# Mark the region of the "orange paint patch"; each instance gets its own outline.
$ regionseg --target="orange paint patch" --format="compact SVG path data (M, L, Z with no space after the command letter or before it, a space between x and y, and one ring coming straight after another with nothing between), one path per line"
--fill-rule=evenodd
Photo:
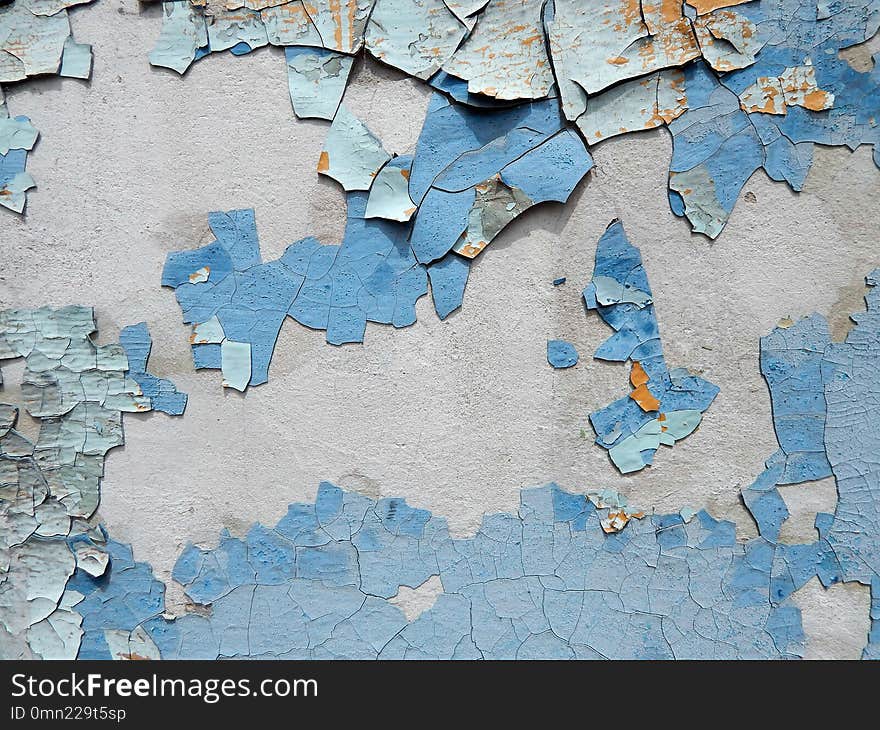
M330 162L329 159L329 155L326 151L322 151L320 155L317 167L317 171L320 173L328 171Z
M649 383L649 377L641 365L639 361L634 361L632 365L630 376L630 383L634 388Z
M632 367L630 375L630 382L634 389L628 396L639 405L644 412L658 411L660 407L660 401L649 390L647 384L650 378L638 361L634 361Z

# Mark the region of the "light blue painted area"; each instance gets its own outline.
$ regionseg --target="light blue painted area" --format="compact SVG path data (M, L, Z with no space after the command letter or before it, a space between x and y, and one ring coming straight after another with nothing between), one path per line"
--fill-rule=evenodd
M547 360L550 365L557 369L564 369L572 367L577 364L579 357L576 348L569 341L558 340L548 340L547 345Z
M823 478L831 475L831 468L825 451L824 434L826 408L821 369L825 350L831 341L827 323L821 315L815 314L799 321L787 328L780 327L761 339L761 370L770 387L776 435L781 447L782 471L777 480L778 484L788 484Z
M776 485L808 482L831 473L837 482L838 500L834 515L819 513L815 521L820 540L806 545L778 545L774 558L770 596L774 603L782 602L815 575L826 588L838 582L856 581L871 587L871 631L863 657L878 658L878 602L880 567L880 470L875 461L880 442L880 430L871 410L880 397L880 290L880 269L868 275L867 311L851 315L855 324L843 343L831 343L826 321L817 314L803 319L788 328L778 328L762 340L762 369L771 391L775 427L781 448L767 461L767 469L742 495L764 538L774 543L787 512Z
M347 225L341 246L323 245L309 237L292 244L278 260L262 263L253 210L211 213L208 220L217 240L201 248L168 255L161 283L174 288L186 322L197 327L217 317L224 340L251 345L250 386L266 382L273 349L286 315L306 326L326 331L327 342L337 345L363 341L368 321L402 328L416 322L415 301L427 293L429 276L436 311L442 319L461 306L470 263L451 250L467 226L476 197L476 186L495 176L525 192L532 204L550 200L564 201L593 164L581 139L563 126L555 100L523 105L491 116L451 105L441 94L435 94L419 140L410 179L410 196L419 207L411 223L366 217L368 193L354 192L347 194ZM197 368L223 368L221 342L193 339L193 361Z
M827 407L825 429L826 452L837 482L839 499L833 522L828 531L828 540L839 559L845 580L856 580L869 585L880 572L880 541L875 537L880 529L880 466L876 457L880 450L880 431L876 416L876 405L880 396L880 338L880 268L868 276L867 311L852 315L855 325L850 331L844 343L833 343L826 349L822 369Z
M756 24L760 50L754 63L742 69L716 74L701 61L685 68L685 89L689 110L669 124L674 150L671 165L671 202L674 213L687 216L695 230L715 238L723 227L745 182L761 167L773 180L786 181L793 190L800 192L812 163L814 143L855 148L863 144L873 145L875 162L880 165L880 72L878 63L868 72L857 71L838 55L840 50L868 40L877 32L880 16L876 3L836 3L827 17L817 17L817 5L811 0L765 0L736 6L736 12ZM779 77L785 69L808 65L814 69L817 88L834 96L832 108L819 111L788 105L785 114L747 113L740 107L738 96L761 79ZM675 179L678 173L686 173L678 185Z
M34 180L26 171L28 152L34 145L37 139L38 133L26 116L20 116L10 119L2 115L6 108L0 103L0 122L5 125L0 131L0 179L0 205L21 214L26 206L26 191L36 186Z
M110 541L111 566L101 579L77 572L69 585L85 595L82 658L105 657L104 630L142 626L165 658L487 658L795 658L804 654L801 615L791 595L815 575L827 587L844 580L871 585L871 627L863 657L880 657L880 467L876 466L880 427L864 405L880 400L880 293L874 288L845 343L825 343L820 370L814 368L815 353L828 329L816 315L762 339L762 354L781 446L757 480L743 495L759 526L759 537L737 542L735 525L694 509L631 520L621 531L605 535L599 523L611 510L553 484L522 490L518 513L486 515L473 538L451 538L446 521L401 499L374 499L322 482L314 504L293 504L274 528L255 524L243 539L224 532L216 549L185 547L172 574L200 610L170 620L161 615L161 588L145 565L133 563L129 550ZM816 516L819 539L807 545L779 544L779 527L787 515L776 487L785 474L809 478L810 470L798 471L804 451L785 425L788 416L818 417L816 410L798 408L815 386L817 371L826 397L823 444L841 496L835 513ZM432 576L439 576L443 589L434 603L411 621L390 601L402 586L416 588ZM634 287L650 293L638 256L624 246L617 257ZM880 270L867 280L876 287Z
M336 114L347 84L353 61L352 57L325 48L301 46L286 46L284 49L288 75L288 86L291 103L298 118L318 118L332 120ZM232 52L237 53L233 47Z
M717 386L680 368L669 370L664 359L652 294L639 250L630 243L620 221L613 221L598 242L592 281L582 292L588 310L594 310L614 332L595 352L595 358L615 362L639 362L649 379L647 386L651 394L660 401L660 411L645 411L628 395L589 415L596 435L596 443L609 451L613 462L624 472L636 471L652 463L654 453L660 444L672 442L687 435L697 426L676 434L658 422L661 413L666 418L677 411L704 413L718 393Z
M120 334L120 343L124 349L129 363L128 375L138 383L144 396L149 397L152 409L172 415L183 415L187 402L187 395L178 391L173 382L167 379L157 378L146 371L147 364L152 346L152 340L145 322L124 327Z
M112 659L103 631L110 629L130 631L151 618L160 615L164 608L164 585L153 577L152 568L148 564L135 562L130 547L109 539L101 548L109 554L110 562L105 575L97 579L78 568L68 583L68 588L79 592L86 597L76 608L83 617L83 634L77 659ZM79 541L88 541L82 536Z
M791 605L771 606L766 594L772 555L765 540L737 544L732 523L718 522L702 511L686 525L677 514L634 521L620 534L605 535L598 524L603 513L582 495L570 494L553 485L523 491L519 513L487 515L474 538L451 539L446 522L399 499L373 500L323 482L314 504L295 504L274 529L255 525L243 540L224 535L214 551L187 546L173 572L193 601L211 608L170 620L160 617L161 584L113 542L113 560L105 578L97 581L78 571L71 585L86 596L82 658L107 658L102 631L112 628L132 629L138 617L164 658L258 657L263 658L678 658L797 657L803 649L798 612ZM390 601L402 585L415 587L438 574L444 590L432 606L411 622Z

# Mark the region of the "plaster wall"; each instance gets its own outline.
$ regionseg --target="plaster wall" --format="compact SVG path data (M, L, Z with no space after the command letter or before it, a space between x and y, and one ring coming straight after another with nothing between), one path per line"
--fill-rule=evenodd
M193 371L187 335L172 291L158 286L165 253L210 242L206 216L212 210L255 207L264 259L277 258L288 244L307 235L338 244L345 221L342 189L314 172L328 124L294 119L288 100L283 52L266 48L242 58L220 53L197 63L184 78L148 65L147 54L160 30L160 8L127 0L102 0L71 17L75 36L96 48L92 82L52 78L6 88L11 113L28 115L43 134L27 165L40 186L30 193L26 217L3 214L0 227L0 307L81 304L95 305L102 342L116 339L121 326L146 319L154 341L150 370L191 395L185 417L171 420L159 414L126 415L126 445L108 457L100 512L109 530L170 584L169 603L180 608L182 596L170 581L170 569L186 541L215 546L221 527L242 535L254 520L273 525L292 501L312 500L321 479L376 496L405 496L410 504L447 517L456 535L472 534L485 512L516 510L520 488L555 481L569 491L613 487L644 508L665 511L704 506L716 517L736 520L742 538L756 533L738 498L775 449L768 391L758 369L758 340L780 320L817 311L829 317L836 337L845 335L849 312L862 308L863 275L878 265L880 177L868 150L819 149L804 192L798 195L760 173L749 182L725 230L715 243L690 233L686 222L672 216L665 195L671 140L662 129L613 139L591 149L597 166L566 205L545 205L516 221L479 257L472 270L462 310L440 323L427 296L417 304L418 322L407 330L369 324L364 345L330 347L320 333L286 320L266 384L240 393L223 391L217 371ZM627 369L591 359L592 352L609 335L604 323L583 308L579 293L590 277L596 241L612 218L621 217L633 244L640 247L654 294L669 367L687 366L722 388L697 432L671 449L661 447L653 467L623 478L594 441L587 414L627 392ZM394 153L412 152L430 95L425 86L377 64L359 62L344 101ZM813 581L799 593L810 657L858 656L867 629L868 591L848 585L825 591ZM802 531L809 530L815 510L830 510L827 485L804 485L785 491ZM556 372L545 363L546 339L569 338L582 355L576 368ZM421 606L418 591L402 602Z

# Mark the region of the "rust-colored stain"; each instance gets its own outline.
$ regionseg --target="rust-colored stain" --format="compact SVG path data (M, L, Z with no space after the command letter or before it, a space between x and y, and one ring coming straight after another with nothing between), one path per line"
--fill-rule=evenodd
M317 170L320 173L328 172L330 164L329 155L327 151L323 151L320 153Z
M688 4L692 6L697 11L698 15L702 15L718 9L742 4L750 0L688 0Z
M211 270L209 266L205 266L200 269L196 271L189 275L189 279L190 283L197 283L205 281L209 278Z
M803 106L812 111L821 111L831 107L830 99L830 95L825 91L818 89L816 89L805 94L803 101Z
M341 6L339 0L329 0L329 10L334 21L334 40L336 44L336 48L342 49L342 23Z

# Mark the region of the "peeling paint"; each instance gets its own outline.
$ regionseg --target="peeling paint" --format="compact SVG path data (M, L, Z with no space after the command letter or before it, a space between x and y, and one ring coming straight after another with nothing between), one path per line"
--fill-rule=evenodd
M576 348L568 341L556 339L547 341L547 361L553 368L560 369L564 369L572 367L577 364L579 357Z
M838 55L874 37L880 25L880 15L873 3L826 6L813 0L754 0L750 2L603 0L586 4L575 0L414 0L347 0L343 3L261 2L231 3L219 8L177 0L165 4L165 24L150 61L182 72L194 61L222 49L241 55L268 43L286 47L291 98L297 115L332 119L339 107L354 57L364 47L379 60L431 85L453 102L489 113L479 127L503 126L511 109L534 108L525 103L545 100L562 108L558 133L573 123L589 146L618 135L666 126L674 137L674 152L669 171L669 201L674 214L688 218L693 231L715 239L725 227L744 184L758 168L799 192L811 166L813 145L872 145L880 167L878 67L859 72ZM497 222L501 210L469 205L470 192L437 187L426 200L423 179L411 193L416 205L429 208L422 218L466 210L479 230L486 213ZM472 229L458 251L476 255L489 241ZM498 191L497 168L471 184ZM424 264L444 256L446 234L429 260L416 248ZM415 155L414 171L421 171L424 149ZM331 165L326 148L318 169ZM557 175L548 170L543 184L548 187ZM474 227L466 221L455 237ZM425 130L438 109L432 104ZM518 205L513 189L506 204ZM532 201L547 199L522 191Z
M156 379L145 372L151 342L144 323L122 331L122 344L95 345L91 338L96 328L92 310L85 307L0 311L0 362L23 357L26 363L21 390L24 403L0 407L3 419L0 434L0 532L0 658L73 659L79 653L83 619L81 604L85 596L70 586L69 580L77 569L91 580L103 578L110 566L103 531L95 524L105 457L110 450L123 444L122 413L158 410L181 414L187 398L168 381ZM33 443L14 428L21 408L41 423L38 438Z
M632 506L614 489L572 494L553 484L523 490L518 513L486 515L473 538L451 538L445 520L396 498L373 499L323 482L313 504L293 504L273 528L255 524L241 539L224 532L216 549L186 545L172 573L194 608L176 619L164 615L164 590L147 564L134 562L130 549L87 525L74 537L43 538L56 529L44 518L31 539L33 490L11 523L24 528L11 550L7 571L41 569L26 598L16 596L13 581L0 581L0 616L27 616L26 650L41 656L77 656L83 659L139 658L428 659L626 658L685 659L799 658L805 653L801 614L792 594L815 576L825 587L852 581L871 586L871 631L865 638L864 658L877 656L877 604L880 540L876 429L863 405L880 395L880 271L868 276L867 311L853 316L856 324L844 343L827 342L827 327L817 315L779 328L762 341L762 364L772 396L776 429L782 449L742 497L758 522L760 536L738 542L735 525L686 506L673 514L649 514ZM825 454L840 495L834 514L817 514L818 540L790 546L778 541L778 526L784 517L761 503L772 496L788 461L799 464L801 451L787 446L789 415L821 421ZM55 319L38 312L39 330L27 327L35 315L4 313L5 353L26 356L37 369L48 359L67 362L69 344L84 338L109 372L122 362L90 344L91 313L64 309ZM639 257L614 225L609 231L628 290L652 295ZM432 583L431 604L406 615L397 604L402 587L415 590ZM0 464L22 466L22 444L10 429L0 440ZM623 307L627 315L653 306L625 301L600 306ZM643 385L650 369L633 365L632 385ZM104 565L80 558L96 549L109 556ZM7 624L2 646L6 656L17 636ZM816 470L799 470L792 479L810 482ZM8 612L14 600L27 600L28 611ZM70 320L81 323L81 335L60 324ZM17 476L13 486L41 484Z
M381 143L369 130L366 125L342 106L334 119L318 162L317 172L332 178L341 184L346 191L361 190L369 190L378 171L392 156L384 150Z
M547 96L553 84L553 76L547 55L542 27L542 10L546 0L489 0L481 14L472 32L443 68L450 74L468 82L468 91L502 100L523 99L539 99Z
M73 41L67 9L73 6L90 3L94 0L58 0L54 2L43 2L39 0L13 0L0 6L0 84L24 81L30 77L51 74L87 80L91 74L92 59L91 46ZM26 116L11 117L5 103L3 88L0 86L0 206L20 214L25 212L27 191L36 186L35 180L26 170L27 154L34 146L39 134Z
M382 0L376 3L366 30L366 47L374 57L416 78L427 79L442 67L455 51L467 33L467 29L457 18L442 0Z
M561 127L562 122L552 100L525 105L488 117L452 104L440 93L434 96L413 157L391 157L366 127L342 106L336 116L319 163L319 171L338 180L348 190L346 231L341 246L326 246L309 237L292 244L277 261L261 262L253 210L212 213L208 218L217 240L199 250L169 255L161 283L174 288L186 322L194 327L190 342L196 368L222 369L227 386L241 388L266 382L275 342L286 315L311 328L325 330L327 342L336 345L363 341L368 321L404 328L416 322L415 301L428 292L429 279L437 315L444 319L461 305L470 267L465 262L483 250L509 222L535 203L566 200L593 163L578 134ZM231 341L250 345L250 378L243 377L244 350L238 349L234 376L227 378L222 343ZM552 184L544 184L552 169Z
M716 386L682 368L669 370L665 362L651 291L639 250L631 245L620 222L613 221L598 243L592 282L584 289L583 296L588 310L595 310L615 333L596 350L594 357L614 362L631 362L630 381L633 389L630 394L590 414L590 421L596 434L596 443L608 450L612 462L624 474L638 471L652 463L654 454L661 444L671 446L692 433L719 391Z
M313 504L293 504L274 528L256 524L241 539L224 532L216 549L187 545L172 572L195 608L177 619L163 616L163 590L147 565L133 562L129 548L109 540L110 565L101 581L78 569L67 585L83 622L79 658L96 659L131 654L132 642L154 648L163 658L402 659L506 659L619 658L692 659L797 658L804 655L803 620L792 593L816 576L825 587L852 580L871 587L871 631L865 638L864 658L877 656L880 536L876 434L868 413L852 406L874 400L879 392L880 293L873 289L846 342L810 347L824 334L816 317L779 329L762 342L763 359L780 361L780 368L766 368L777 420L817 388L825 393L824 445L840 494L835 514L817 515L818 541L792 546L778 542L774 524L746 489L742 495L758 521L760 536L738 542L735 525L686 506L673 514L646 514L612 489L572 495L554 484L523 490L517 514L487 514L473 538L452 539L445 520L396 498L373 499L323 482ZM406 614L398 607L400 590L418 588L434 581L430 605ZM651 293L636 253L629 252L628 278L639 291ZM776 456L758 480L770 495L782 471ZM619 305L631 313L639 306L627 301ZM874 288L880 281L876 272L867 279ZM853 413L864 429L853 431ZM814 351L821 355L821 366L814 368ZM789 439L779 424L780 443ZM634 382L645 379L637 369Z
M317 118L331 120L335 117L344 93L353 62L353 57L325 49L296 46L285 47L288 72L290 99L294 110L298 118Z

